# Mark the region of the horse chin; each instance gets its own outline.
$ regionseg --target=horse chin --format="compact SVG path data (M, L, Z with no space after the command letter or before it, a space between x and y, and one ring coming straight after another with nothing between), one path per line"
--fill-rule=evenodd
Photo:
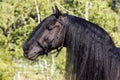
M37 59L39 56L44 55L44 52L40 51L42 52L38 53L26 56L27 59L32 60L32 61Z
M38 57L39 56L35 57L37 56L29 58L28 59L32 61L33 61L37 59Z
M33 61L34 60L36 60L38 58L39 54L36 54L28 56L26 58Z

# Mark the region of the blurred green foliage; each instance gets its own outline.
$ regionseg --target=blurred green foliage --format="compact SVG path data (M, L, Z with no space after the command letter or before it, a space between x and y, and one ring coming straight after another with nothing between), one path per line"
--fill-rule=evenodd
M49 15L52 14L52 6L57 5L62 12L64 13L69 12L69 14L75 15L83 18L99 25L103 28L110 34L114 41L116 45L116 46L120 47L120 7L120 2L118 1L115 2L111 0L63 0L1 0L0 3L0 80L64 80L65 66L65 56L66 51L64 48L58 57L55 57L55 54L49 55L47 58L46 56L40 57L37 61L33 62L28 60L23 57L23 54L22 45L24 42L29 36L30 32L36 27L39 21L38 17L42 20ZM39 11L38 13L37 11L37 7ZM35 4L35 1L36 1L37 4ZM40 17L37 16L39 15Z

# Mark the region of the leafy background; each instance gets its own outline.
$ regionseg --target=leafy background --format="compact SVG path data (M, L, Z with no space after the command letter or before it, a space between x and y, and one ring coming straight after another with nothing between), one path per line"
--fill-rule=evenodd
M110 35L114 41L117 47L120 47L120 1L118 0L0 0L0 80L65 80L64 77L65 72L66 50L65 48L62 50L58 57L55 57L55 54L49 54L49 56L45 56L39 57L39 59L35 61L30 61L24 58L23 55L22 45L29 36L30 32L37 26L39 22L49 15L52 14L52 6L57 5L60 10L64 13L69 12L69 14L75 15L83 18L99 25L107 31Z

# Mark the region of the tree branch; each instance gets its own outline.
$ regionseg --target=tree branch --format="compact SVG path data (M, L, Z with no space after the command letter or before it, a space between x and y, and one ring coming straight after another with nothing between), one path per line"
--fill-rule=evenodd
M37 1L35 0L34 1L36 8L36 10L38 18L38 25L40 22L40 13L37 3Z

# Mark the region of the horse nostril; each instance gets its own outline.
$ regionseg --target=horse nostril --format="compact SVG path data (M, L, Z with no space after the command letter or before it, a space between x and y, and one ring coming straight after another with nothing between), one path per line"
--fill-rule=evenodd
M37 54L37 52L34 52L34 54Z
M27 55L28 54L24 53L24 57L27 57Z

